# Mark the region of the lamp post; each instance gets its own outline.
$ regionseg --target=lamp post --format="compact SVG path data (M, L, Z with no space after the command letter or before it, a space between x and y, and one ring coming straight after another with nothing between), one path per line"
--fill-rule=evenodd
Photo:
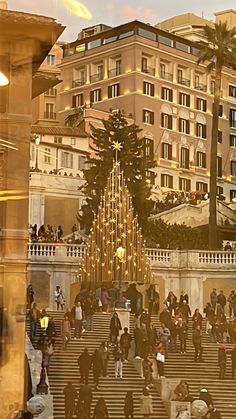
M125 261L124 256L125 258L125 248L124 248L120 245L116 250L116 256L118 260L119 266L119 305L121 308L122 304L122 292L121 288L122 274L122 263L126 262Z
M41 140L42 139L38 136L35 137L36 153L35 167L34 171L36 172L40 172L40 170L38 166L38 155L39 145Z

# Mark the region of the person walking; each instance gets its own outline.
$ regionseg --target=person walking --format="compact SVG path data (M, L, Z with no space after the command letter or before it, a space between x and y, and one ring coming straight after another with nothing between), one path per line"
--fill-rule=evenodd
M57 335L55 322L53 318L49 318L48 326L46 330L46 334L49 340L51 340L53 347L54 347Z
M143 419L150 419L151 415L153 412L152 401L152 397L149 393L147 389L143 389L143 393L140 398L140 412L143 416Z
M236 365L236 344L233 349L231 351L227 351L227 354L228 352L231 356L231 363L232 373L232 377L233 379L235 375Z
M42 332L43 330L44 335L46 334L46 330L48 326L49 320L49 318L47 314L45 309L43 309L41 313L40 320L40 324Z
M78 358L78 364L80 372L80 379L81 383L89 384L88 383L88 379L89 373L91 366L91 361L92 361L87 348L85 348L83 352Z
M122 330L122 328L120 320L118 316L117 312L114 312L112 317L110 321L110 341L111 345L116 345L117 341L117 338L119 335L120 330Z
M164 366L165 364L165 350L162 344L160 343L155 349L154 351L156 355L157 372L158 378L161 378L165 376Z
M234 318L236 315L236 295L234 291L232 290L228 298L229 308L229 316Z
M123 366L124 358L122 350L119 344L118 343L115 347L114 351L115 367L115 378L118 378L118 376L121 380L123 377Z
M75 304L71 311L71 315L73 320L75 329L74 332L74 339L81 339L83 327L83 313L81 303L80 301L77 301L76 306Z
M63 390L65 403L65 419L72 419L74 415L75 409L75 402L77 398L77 392L75 388L71 382L68 382L66 386L65 386Z
M212 307L215 313L217 301L217 295L216 288L213 288L212 292L210 294L210 300Z
M57 305L57 312L61 306L61 310L64 310L65 300L65 298L61 289L60 286L56 286L56 289L54 293L56 305Z
M131 346L132 337L131 334L128 333L128 329L126 326L124 329L124 333L121 335L120 340L120 346L124 356L124 362L128 362L129 351Z
M177 332L179 337L180 345L180 353L186 353L187 349L186 347L188 334L188 327L186 322L182 322L184 321L181 319L180 319L177 326Z
M147 356L143 359L142 363L143 373L143 374L145 381L145 388L149 389L150 388L148 387L153 385L153 378L152 374L153 372L152 363Z
M62 345L62 347L64 351L67 347L69 340L70 342L71 336L71 326L70 321L67 315L65 315L62 321L61 326Z
M93 396L91 387L87 384L83 384L80 388L79 393L78 403L84 402L85 410L87 414L87 415L90 419L91 405Z
M85 300L83 307L84 314L85 316L86 326L86 330L88 331L92 331L93 329L93 318L95 311L95 309L93 301L91 297L89 295Z
M90 419L87 413L86 408L84 401L79 402L78 400L76 411L76 415L77 419Z
M219 379L223 379L225 378L226 368L227 358L226 354L225 345L221 344L219 345L218 354L218 362L220 370L219 373Z
M32 304L34 301L34 293L33 289L32 284L29 284L27 288L27 309L29 312L30 308L31 310Z
M224 294L223 290L220 290L220 294L217 297L217 303L220 304L221 308L222 306L223 313L225 312L226 300L226 298Z
M202 324L203 318L199 310L200 309L196 309L192 318L192 328L194 329L198 326L200 326L200 330L202 330Z
M38 322L40 317L40 313L38 309L37 308L37 304L35 303L33 303L33 305L29 312L30 328L30 336L31 340L35 338L36 336Z
M101 360L102 371L102 375L103 377L107 377L107 368L108 364L109 356L108 346L106 342L104 342L106 341L102 342L100 346L98 351L100 360Z
M101 374L102 370L102 363L101 358L100 358L98 349L95 349L94 354L93 354L91 359L92 361L92 367L95 390L98 390L99 382L99 378Z
M171 317L174 313L175 314L177 303L177 298L173 292L171 291L170 291L165 301L165 305L166 304L171 315Z
M106 403L104 399L105 398L99 398L95 406L93 415L93 419L109 419L108 409L107 408Z
M107 290L105 287L102 287L101 291L101 295L102 311L103 313L107 313L108 309L108 306L111 299Z
M133 391L127 391L125 399L124 409L124 413L125 419L134 419L134 410L133 395Z
M200 325L197 325L192 334L192 339L193 345L195 349L194 362L200 361L198 362L203 362L202 357L203 350L202 345L201 334L201 330Z

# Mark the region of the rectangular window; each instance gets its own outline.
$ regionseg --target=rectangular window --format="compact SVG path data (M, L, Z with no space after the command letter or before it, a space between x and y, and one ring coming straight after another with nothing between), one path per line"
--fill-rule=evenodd
M143 93L145 94L153 97L155 93L154 84L144 81L143 84Z
M198 151L197 152L197 161L196 163L197 167L202 168L206 168L206 153Z
M190 134L190 121L182 118L179 118L179 132L181 132L186 134Z
M200 98L196 98L196 109L201 111L206 112L207 108L207 101L204 99Z
M51 164L51 149L46 147L44 149L44 154L43 152L44 156L44 163L49 164Z
M201 192L207 193L208 191L208 187L207 183L201 182L196 182L196 191Z
M175 45L176 49L180 50L184 52L187 52L188 54L190 47L188 45L177 41L176 40Z
M173 189L173 176L166 174L161 174L161 187Z
M154 145L153 140L148 138L144 138L144 156L150 158L148 159L152 160L154 156Z
M217 186L217 196L223 195L223 187L219 186Z
M172 39L161 35L158 35L158 42L164 45L172 47L173 46L173 42Z
M62 144L62 137L54 137L54 143L57 144Z
M71 140L71 145L74 146L76 145L76 138L72 137Z
M154 112L153 112L149 110L144 109L143 112L143 122L149 124L153 125L154 123Z
M108 86L108 98L114 98L119 96L120 94L120 85L121 84L118 83L114 84L110 86Z
M236 135L231 134L230 137L230 147L232 147L236 148Z
M161 113L161 127L165 128L172 129L172 115L167 114L163 113Z
M179 178L179 190L188 192L191 191L191 180L189 179L183 178Z
M223 135L222 131L220 130L218 130L218 143L222 143Z
M72 96L72 107L74 108L78 107L82 107L84 105L83 94L81 94L83 93Z
M231 188L230 193L230 199L232 202L233 198L236 202L236 190L232 190Z
M90 42L88 42L87 47L88 50L91 49L101 46L101 39L97 39L95 40L94 40Z
M182 168L189 169L189 149L184 147L181 147L180 163L180 167Z
M172 145L168 143L162 143L161 157L166 160L172 160Z
M146 57L142 57L141 62L141 66L142 72L146 72L148 67L148 59Z
M187 107L190 107L190 95L180 92L179 95L179 104Z
M236 128L236 109L230 109L230 126L234 128Z
M90 102L92 103L96 103L101 101L101 89L96 89L90 92Z
M78 158L78 170L84 170L86 167L86 163L87 157L85 156L79 155Z
M217 175L218 177L222 177L222 157L218 156L217 157Z
M211 94L214 94L215 90L215 80L211 80L210 86L210 90Z
M161 92L161 98L164 100L168 101L173 102L173 93L172 89L166 88L167 87L162 87Z
M55 107L54 109L54 104L51 103L47 103L45 104L46 110L44 114L44 117L47 119L56 119L56 113L54 111Z
M138 30L138 34L141 36L151 40L156 41L156 34L150 31L144 30L146 29L139 28Z
M68 168L73 169L73 154L68 152L62 151L61 154L61 164L62 168Z
M236 98L236 86L229 85L229 96L235 98Z
M231 161L231 174L232 176L236 176L236 161Z
M122 72L122 61L121 59L117 59L115 63L116 75L120 75Z
M55 55L51 54L48 54L46 60L47 65L52 66L54 66L56 63L56 59Z
M196 126L196 135L197 137L206 139L206 126L205 124L197 123Z

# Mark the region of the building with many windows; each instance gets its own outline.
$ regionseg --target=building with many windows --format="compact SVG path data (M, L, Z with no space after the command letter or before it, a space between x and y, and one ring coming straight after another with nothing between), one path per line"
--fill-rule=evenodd
M63 46L63 58L60 66L62 82L60 97L60 117L63 122L68 113L81 106L85 106L100 110L123 109L127 116L132 116L136 124L142 128L147 143L146 152L153 154L157 162L155 173L154 188L161 193L171 190L208 192L209 188L209 176L213 95L215 73L207 74L205 65L197 65L198 50L195 44L190 40L171 32L169 23L168 31L138 21L134 21L113 28L102 25L83 30L76 41ZM224 68L223 72L218 141L218 193L224 195L229 202L236 196L236 72L228 68ZM198 39L199 26L204 26L208 21L197 17L197 25L194 24L194 15L192 15L192 29ZM228 14L221 12L216 19L228 18ZM231 15L235 18L235 12L230 10ZM186 15L181 24L186 21Z

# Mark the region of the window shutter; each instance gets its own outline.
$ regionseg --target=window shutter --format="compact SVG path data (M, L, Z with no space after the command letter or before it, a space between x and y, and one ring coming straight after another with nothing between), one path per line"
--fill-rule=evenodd
M206 168L206 153L202 153L202 164L203 168Z
M182 178L179 178L179 190L182 190Z
M146 94L146 83L144 80L143 85L143 93Z
M168 128L171 129L172 129L172 115L168 115Z
M190 132L190 122L188 119L186 122L186 133L189 134Z
M179 132L181 132L181 124L182 118L179 118Z
M94 101L94 93L92 90L90 93L90 102L93 103Z
M168 160L172 160L172 144L169 144L168 147Z
M65 166L64 162L65 164L64 153L62 150L61 155L61 166L64 167Z
M164 99L164 88L162 86L161 91L161 98Z
M206 138L206 125L203 125L203 133L202 137L205 138Z
M161 187L165 186L164 185L164 174L161 174ZM162 143L162 145L163 145L163 144Z
M73 169L73 155L71 152L70 157L70 168Z
M161 127L164 127L164 113L161 113Z
M145 115L146 111L147 110L143 109L143 122L145 122Z
M120 85L121 84L117 83L117 96L121 95L120 94Z
M218 177L222 177L222 159L221 157L217 157L218 171ZM232 167L231 165L231 169L232 171Z
M150 112L150 124L154 125L154 112Z
M219 116L221 117L223 114L223 105L220 104L219 107Z
M203 111L206 112L207 106L207 102L208 101L204 100L203 105Z
M108 98L111 98L112 96L112 87L110 86L108 86Z
M186 157L186 168L189 168L189 149L185 149Z
M179 104L182 104L182 93L179 93Z
M100 102L101 100L101 89L98 89L98 98Z
M155 88L154 84L151 84L151 96L154 96L155 92Z
M186 101L187 107L190 107L190 95L187 95L186 97Z
M173 188L173 176L170 176L169 179L169 186L172 190Z
M76 106L76 98L75 94L72 98L72 107L75 108Z
M170 97L169 99L172 103L173 101L173 90L169 89Z
M164 158L164 143L161 143L161 157Z

